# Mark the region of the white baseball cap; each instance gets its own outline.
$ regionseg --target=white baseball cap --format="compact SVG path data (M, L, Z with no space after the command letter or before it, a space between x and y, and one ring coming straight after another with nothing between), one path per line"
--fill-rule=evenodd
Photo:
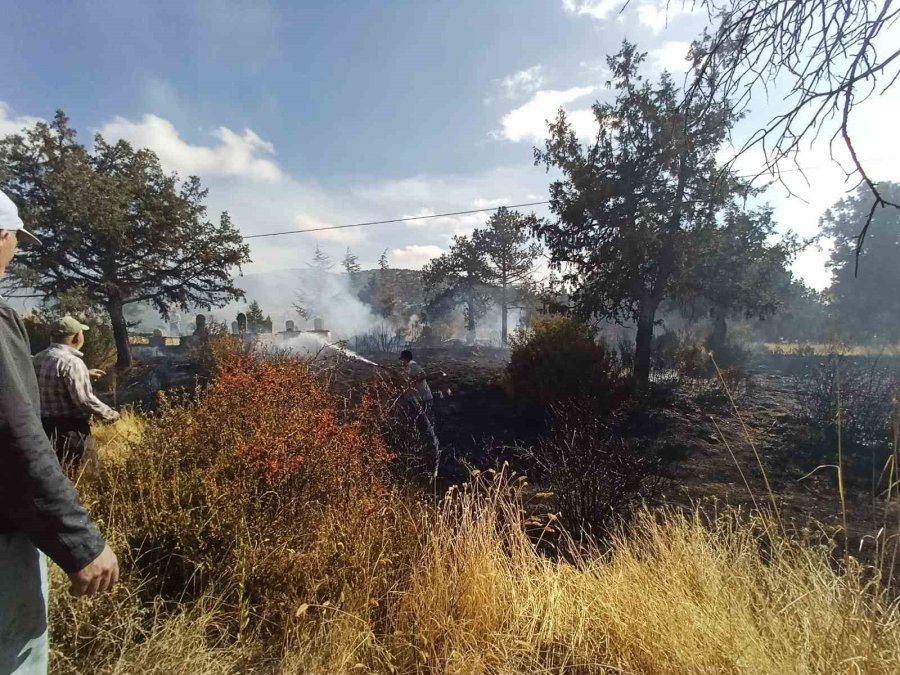
M39 239L31 233L25 229L24 224L18 214L18 209L13 201L2 191L0 191L0 230L15 231L17 235L18 242L22 244L33 244L40 245L41 243Z

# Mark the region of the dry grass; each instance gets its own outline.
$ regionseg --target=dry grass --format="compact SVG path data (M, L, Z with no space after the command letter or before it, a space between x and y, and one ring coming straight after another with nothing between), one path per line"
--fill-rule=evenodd
M130 453L132 448L140 445L146 426L146 420L131 409L124 409L120 414L120 418L112 424L102 424L96 423L92 425L92 434L97 441L104 461L113 462L122 461Z
M392 490L377 496L324 503L296 483L273 483L263 492L252 492L225 444L205 451L191 428L211 423L213 412L201 404L145 423L125 419L102 439L112 457L82 488L123 560L124 580L113 595L77 601L58 591L53 597L54 672L129 673L450 673L469 674L556 673L894 673L900 660L900 608L881 592L877 576L855 562L836 573L831 541L812 536L803 541L784 536L767 515L698 509L694 514L643 511L628 531L615 537L611 551L575 549L555 528L553 517L538 522L524 517L522 481L490 472L449 493L438 507ZM537 551L536 538L552 539L559 555L547 556Z
M849 356L868 356L872 357L891 356L900 356L900 345L894 344L870 345L836 345L832 343L774 343L762 343L762 347L769 353L779 355L814 355L818 356L838 353Z

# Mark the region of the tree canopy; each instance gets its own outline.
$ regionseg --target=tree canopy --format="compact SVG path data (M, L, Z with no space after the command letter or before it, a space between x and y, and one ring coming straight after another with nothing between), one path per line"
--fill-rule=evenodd
M249 305L245 315L246 327L249 332L254 333L272 333L272 321L270 316L264 315L262 308L255 299Z
M472 236L473 245L483 255L489 271L488 281L499 287L500 293L501 325L501 344L506 345L508 337L508 313L509 305L530 281L535 267L535 262L541 251L539 246L531 240L531 233L538 221L533 215L527 216L501 206L489 219L485 228L476 229Z
M608 58L615 100L592 106L598 129L595 141L584 147L562 111L550 125L545 150L535 150L536 161L561 172L562 177L550 185L551 208L557 219L538 222L536 232L550 253L551 263L573 289L574 308L581 315L637 323L634 378L641 383L649 378L651 340L658 307L682 283L680 278L701 243L716 229L716 216L740 186L716 158L737 116L726 102L712 100L684 108L678 89L665 72L655 85L643 78L639 69L646 56L626 41L618 54Z
M900 211L893 209L877 209L869 229L868 244L860 254L859 274L855 274L856 262L856 240L860 220L866 217L876 199L863 185L852 195L841 200L826 213L822 220L825 233L835 239L829 263L833 273L833 281L830 290L832 316L842 337L863 341L900 342L900 234ZM900 184L883 182L880 187L887 198L900 202Z
M249 249L225 212L216 222L208 219L204 200L207 193L196 176L182 180L175 174L164 172L155 153L120 141L112 145L97 134L90 150L76 141L76 133L61 110L50 123L39 122L22 134L0 139L0 187L16 201L24 221L45 245L23 249L17 260L20 280L44 296L58 296L76 289L109 313L117 348L117 367L127 368L131 363L124 307L137 302L151 303L165 319L172 309L213 308L244 296L232 281L232 269L249 261Z
M358 257L352 253L349 247L347 247L346 252L342 260L342 266L347 274L351 276L361 271L361 266Z
M682 304L701 305L713 321L713 330L708 343L715 348L726 346L727 319L739 317L765 319L773 315L784 301L786 288L790 283L790 274L786 268L796 244L791 237L772 243L768 241L774 235L775 224L771 208L747 210L731 204L721 217L721 224L699 243L702 248L696 252L694 265L682 279L682 287L676 290Z
M463 306L467 330L467 341L473 342L477 322L485 313L491 302L490 294L486 286L492 277L492 271L486 260L484 252L478 248L470 237L456 235L448 252L432 260L424 267L422 276L427 298L426 308L430 316L439 315L455 307Z

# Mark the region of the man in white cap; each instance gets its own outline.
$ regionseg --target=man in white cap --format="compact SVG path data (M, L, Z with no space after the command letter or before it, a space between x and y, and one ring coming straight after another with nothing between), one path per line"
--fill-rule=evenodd
M90 455L94 449L90 426L91 415L95 415L105 422L113 422L119 418L119 414L99 399L92 391L91 378L103 376L103 371L88 369L83 360L84 333L89 327L70 316L64 316L51 326L51 346L35 355L33 360L40 393L42 422L48 436L54 444L60 461L80 464L86 452Z
M46 675L48 665L47 604L48 591L46 554L68 574L73 595L90 595L108 590L118 579L118 561L83 507L73 486L64 473L41 424L39 391L31 358L29 340L21 319L4 300L0 297L0 674ZM4 275L19 243L39 245L38 239L25 230L14 203L0 190L0 277Z

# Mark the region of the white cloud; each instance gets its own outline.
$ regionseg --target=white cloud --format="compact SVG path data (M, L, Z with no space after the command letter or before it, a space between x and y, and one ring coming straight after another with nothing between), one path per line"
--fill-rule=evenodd
M637 14L639 22L643 25L650 28L657 33L663 30L670 23L679 17L688 15L701 14L704 10L701 5L690 2L676 0L672 2L665 0L650 0L637 5Z
M597 87L589 86L585 87L575 87L565 90L545 90L537 91L529 102L505 114L501 121L502 128L492 134L496 137L515 142L528 141L539 143L546 138L548 121L554 119L559 109L567 104L572 103L593 93ZM591 128L592 116L589 109L569 113L570 120L579 136L590 136L593 132Z
M362 227L346 227L338 229L326 229L318 232L308 234L317 240L344 244L359 243L366 239L366 233ZM308 214L303 213L295 216L294 221L297 229L313 229L318 230L325 228L349 224L349 222L329 222Z
M445 250L438 246L434 245L408 245L403 247L390 250L388 256L391 265L395 267L401 267L415 269L419 269L431 260L445 253Z
M411 219L415 218L415 220L407 220L406 225L410 227L427 227L429 223L434 221L435 219L431 218L436 212L430 208L421 208L416 211L411 213L406 213L399 217L402 219Z
M499 86L502 88L508 99L516 98L522 95L531 93L541 88L545 81L544 71L542 65L537 65L527 69L522 70L507 76L498 81Z
M627 4L626 0L562 0L563 9L568 13L577 16L586 16L598 20L604 20L612 14L620 12Z
M471 203L474 209L496 208L509 204L512 201L507 197L490 199L478 198Z
M0 100L0 138L13 134L20 133L23 128L30 127L36 123L43 120L40 118L26 115L18 116L13 114L11 108L4 102Z
M239 134L226 127L219 127L211 134L218 140L217 144L209 146L190 144L182 138L171 122L155 115L147 114L138 123L119 116L100 128L100 133L109 140L124 139L136 146L149 148L157 154L164 167L184 175L199 175L206 178L213 176L237 176L258 181L277 181L283 177L282 171L274 161L263 156L274 154L274 147L248 128Z
M665 43L660 47L650 50L649 54L650 64L660 70L666 70L674 76L682 76L689 70L690 64L687 57L691 44L687 41L670 41Z

